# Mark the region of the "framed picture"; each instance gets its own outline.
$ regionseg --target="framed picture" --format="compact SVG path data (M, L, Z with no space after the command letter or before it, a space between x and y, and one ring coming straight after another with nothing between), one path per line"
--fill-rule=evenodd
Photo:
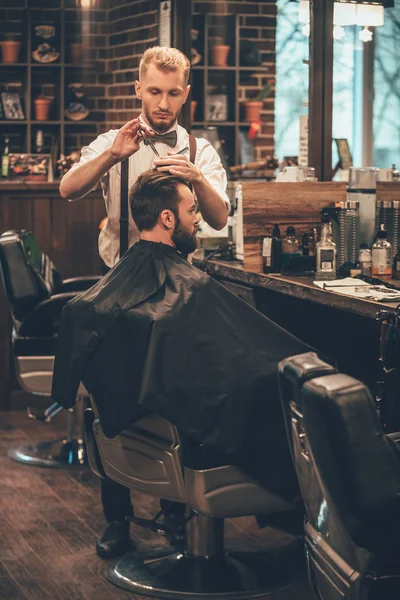
M227 174L228 179L231 177L229 168L226 157L223 150L223 146L220 139L217 128L212 126L204 128L193 128L191 132L195 137L203 138L207 140L214 148L217 152L221 160L223 166Z
M228 96L225 94L209 94L206 98L206 117L208 121L214 120L217 121L228 121Z
M22 106L21 97L18 92L1 92L1 101L5 120L25 120L25 115Z
M53 180L53 174L51 164L51 159L50 154L9 154L9 179L18 179L28 181L44 182Z

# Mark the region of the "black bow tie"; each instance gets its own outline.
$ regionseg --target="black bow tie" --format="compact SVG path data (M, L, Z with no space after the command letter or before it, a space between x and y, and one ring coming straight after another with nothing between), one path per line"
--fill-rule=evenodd
M155 134L154 136L150 136L144 140L144 144L148 146L150 142L156 143L154 142L159 142L164 143L170 146L171 147L175 147L177 143L177 134L176 129L165 134Z

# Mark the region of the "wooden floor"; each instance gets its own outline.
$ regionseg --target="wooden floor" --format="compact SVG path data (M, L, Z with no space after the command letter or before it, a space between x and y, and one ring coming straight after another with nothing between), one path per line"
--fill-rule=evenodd
M14 462L7 457L7 449L32 441L55 438L65 433L65 417L59 414L54 423L45 425L28 419L24 411L0 412L0 600L130 600L144 598L119 590L107 582L104 575L106 562L97 557L94 549L96 540L102 533L103 523L98 480L88 469L46 469L22 465ZM268 529L258 530L253 518L242 518L227 521L227 546L245 549L271 548L276 549L287 544L290 538L274 530ZM268 597L277 600L316 600L303 575L296 585L288 590ZM162 546L163 538L148 531L132 526L132 536L139 550ZM157 512L158 502L153 498L137 495L133 497L137 516L146 516Z

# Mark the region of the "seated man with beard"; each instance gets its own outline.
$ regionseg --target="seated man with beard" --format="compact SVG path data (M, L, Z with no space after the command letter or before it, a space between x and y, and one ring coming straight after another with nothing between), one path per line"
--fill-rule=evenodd
M278 390L277 367L279 361L289 356L309 351L309 347L274 323L185 259L196 247L196 234L199 223L194 196L188 183L181 177L157 171L147 171L139 177L130 192L131 213L141 235L140 241L133 245L111 271L90 289L69 302L63 310L54 371L52 397L66 409L74 405L77 390L81 381L94 398L104 434L110 439L147 414L159 414L178 428L183 439L193 441L193 451L200 447L227 457L228 464L236 464L275 493L292 502L298 498L299 492L288 446Z
M175 176L165 173L150 170L142 174L131 189L129 197L131 213L140 233L140 243L147 242L158 242L173 247L185 257L196 249L197 245L196 235L200 219L197 213L197 208L190 184L179 176Z

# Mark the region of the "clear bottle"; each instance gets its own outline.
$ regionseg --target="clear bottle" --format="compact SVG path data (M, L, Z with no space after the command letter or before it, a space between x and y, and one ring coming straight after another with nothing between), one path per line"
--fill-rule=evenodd
M331 224L329 219L329 215L325 213L322 217L321 237L320 241L316 244L316 280L334 280L336 277L336 252L337 254L336 245L332 239L332 233Z
M392 274L392 256L391 246L387 239L387 232L384 224L381 224L378 232L376 241L372 245L372 277L390 278Z
M1 172L2 178L8 178L9 170L9 138L5 138L4 150L3 151L1 165Z
M358 259L361 270L361 274L368 277L372 277L372 256L371 251L365 243L360 245L359 257Z

